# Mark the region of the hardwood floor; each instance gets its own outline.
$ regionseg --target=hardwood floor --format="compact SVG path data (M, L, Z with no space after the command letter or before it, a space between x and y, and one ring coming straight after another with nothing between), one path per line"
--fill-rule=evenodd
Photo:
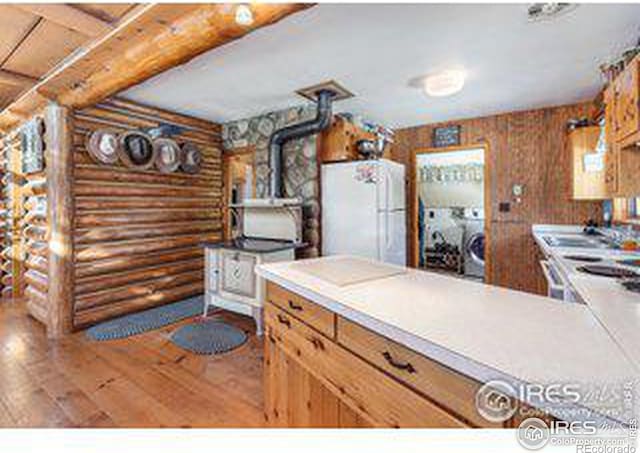
M176 347L167 338L179 323L160 330L122 340L99 342L89 341L81 331L58 341L48 340L43 326L28 316L22 302L0 302L0 427L259 427L264 425L262 386L262 339L256 338L252 320L242 316L221 312L214 314L250 333L249 341L235 351L217 356L199 356Z

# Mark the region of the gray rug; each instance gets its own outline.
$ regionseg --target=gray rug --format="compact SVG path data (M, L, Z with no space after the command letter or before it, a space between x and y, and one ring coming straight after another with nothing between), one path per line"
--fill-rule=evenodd
M240 329L221 321L212 319L200 320L193 323L178 328L171 336L171 341L178 346L182 348L197 354L217 354L230 351L244 344L247 339L247 335Z
M125 338L131 336L154 330L199 314L202 312L204 303L202 294L182 301L150 309L111 320L103 322L92 327L86 331L86 335L90 338L97 341L102 341Z

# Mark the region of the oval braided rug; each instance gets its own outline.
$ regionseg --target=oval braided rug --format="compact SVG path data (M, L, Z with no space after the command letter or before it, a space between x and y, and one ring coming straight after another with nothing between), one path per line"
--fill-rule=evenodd
M197 354L217 354L230 351L244 344L247 339L247 334L240 329L219 320L207 319L209 320L202 320L180 327L172 334L170 339L173 343L182 348Z
M177 302L124 316L97 324L86 331L86 335L93 340L100 341L112 340L124 338L161 328L168 325L196 315L202 312L203 302L203 296L200 295Z

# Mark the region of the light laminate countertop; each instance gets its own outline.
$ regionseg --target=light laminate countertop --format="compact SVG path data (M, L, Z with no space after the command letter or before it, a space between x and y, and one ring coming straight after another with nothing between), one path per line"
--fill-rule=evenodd
M258 274L340 315L481 382L501 379L519 385L526 383L541 384L567 382L594 385L617 383L637 378L638 373L625 353L587 306L579 304L565 304L549 298L424 271L388 265L390 275L367 280L360 278L351 284L337 284L314 274L305 268L322 263L324 268L334 266L342 270L377 265L374 261L346 256L333 256L315 259L259 265L257 269ZM599 411L590 403L584 403L585 407ZM598 415L592 412L589 417Z

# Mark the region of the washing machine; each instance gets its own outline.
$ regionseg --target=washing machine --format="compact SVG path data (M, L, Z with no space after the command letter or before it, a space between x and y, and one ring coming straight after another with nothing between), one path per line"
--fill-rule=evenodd
M484 228L485 224L484 213L484 209L480 207L478 208L465 208L463 216L464 233L463 236L463 246L464 274L467 276L484 279L485 275L485 237Z

